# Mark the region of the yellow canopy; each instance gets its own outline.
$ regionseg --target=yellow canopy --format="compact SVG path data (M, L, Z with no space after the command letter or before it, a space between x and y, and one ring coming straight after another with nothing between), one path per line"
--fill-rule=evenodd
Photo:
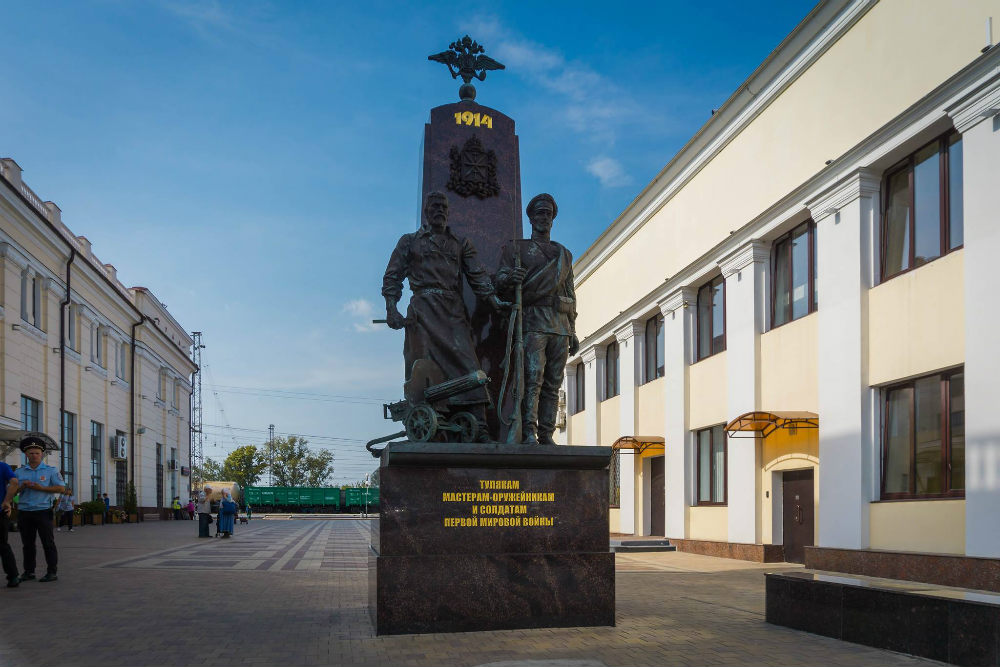
M665 439L660 436L633 436L621 436L613 443L612 447L614 450L629 449L635 450L639 455L647 451L664 451Z
M743 414L727 424L726 431L732 437L753 437L758 434L765 438L779 428L807 428L814 429L819 427L818 414L806 411L788 411L776 412L754 411ZM737 435L737 433L751 433L754 435Z

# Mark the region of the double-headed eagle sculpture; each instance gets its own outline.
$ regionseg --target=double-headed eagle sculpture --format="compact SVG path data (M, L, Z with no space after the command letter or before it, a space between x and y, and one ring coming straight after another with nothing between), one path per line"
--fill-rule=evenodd
M463 101L471 101L475 99L476 93L475 87L471 84L471 80L475 78L481 81L485 80L487 70L504 70L505 66L492 58L484 55L484 47L467 35L449 45L449 50L436 54L428 56L428 60L439 62L444 64L448 67L453 79L461 77L465 83L460 87L460 96Z

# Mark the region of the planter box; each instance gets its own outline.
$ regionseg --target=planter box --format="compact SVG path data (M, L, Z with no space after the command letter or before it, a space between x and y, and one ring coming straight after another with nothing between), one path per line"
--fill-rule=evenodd
M137 523L138 521L138 515L137 513L133 513L128 515L128 522L131 523Z
M91 514L91 524L96 526L103 525L104 521L103 520L103 514Z
M74 513L73 518L73 526L76 527L83 525L82 523L83 515Z

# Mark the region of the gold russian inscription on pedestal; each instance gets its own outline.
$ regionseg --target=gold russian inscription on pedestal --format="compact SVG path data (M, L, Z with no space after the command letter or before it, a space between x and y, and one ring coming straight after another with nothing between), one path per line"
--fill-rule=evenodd
M469 503L469 516L452 516L443 518L444 527L451 528L486 527L550 527L554 525L554 518L548 516L528 515L531 510L526 503L544 503L556 501L554 492L528 490L522 489L520 480L487 480L479 479L476 491L446 491L442 493L442 503Z

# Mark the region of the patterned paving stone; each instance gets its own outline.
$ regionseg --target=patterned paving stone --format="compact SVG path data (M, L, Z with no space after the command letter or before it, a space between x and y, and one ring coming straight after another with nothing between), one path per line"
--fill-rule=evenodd
M250 667L269 665L400 665L576 667L635 665L915 665L935 663L772 626L764 623L763 571L776 568L682 553L618 555L617 626L388 637L375 637L367 612L368 527L361 521L254 521L238 528L233 539L198 539L196 522L150 522L138 525L91 527L56 535L60 553L60 580L55 584L24 583L17 589L0 589L0 667L234 665ZM45 621L40 631L29 631L24 617ZM18 537L11 539L20 562Z

